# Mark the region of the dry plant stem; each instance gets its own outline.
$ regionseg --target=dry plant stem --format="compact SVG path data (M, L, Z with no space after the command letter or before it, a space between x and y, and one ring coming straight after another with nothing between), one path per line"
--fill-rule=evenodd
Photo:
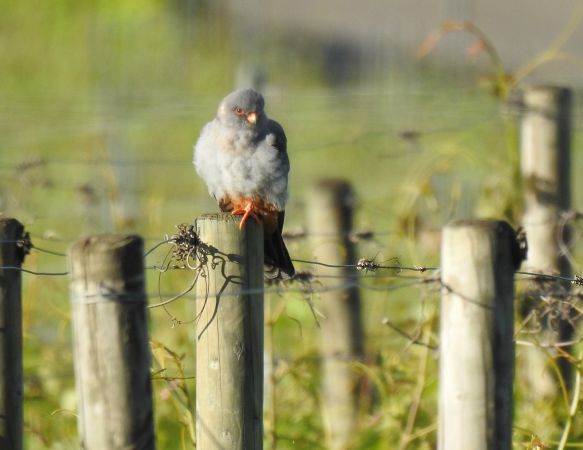
M562 396L562 399L566 410L569 410L570 404L568 396L568 392L563 375L555 359L551 353L545 348L543 348L547 356L549 362L557 378Z
M273 315L272 308L275 299L271 295L267 300L266 305L267 308L266 315L268 319L266 323L266 330L265 351L269 366L269 375L267 379L267 390L268 396L267 400L269 404L267 413L268 419L266 424L269 447L272 450L277 450L277 403L276 388L277 378L275 373L274 350L273 340L274 336L273 329L279 315L280 311Z
M410 341L410 345L417 345L425 347L432 350L437 350L437 347L429 343L429 341L425 341L416 337L410 335L406 332L392 323L388 318L384 318L382 323L390 328L405 338Z
M581 373L579 369L575 372L575 384L573 392L573 395L566 422L560 442L557 450L562 450L566 447L569 434L572 426L573 420L577 412L577 408L579 403L580 398L581 380Z
M427 435L428 434L433 433L437 431L438 426L437 422L418 430L409 437L409 442L411 442L422 437Z
M482 48L486 51L494 68L495 83L502 98L507 98L511 91L517 87L528 75L547 63L559 60L567 60L583 68L583 59L574 54L561 51L561 49L569 40L577 30L583 20L583 7L579 6L570 19L568 23L547 47L509 75L507 74L502 61L494 45L483 31L470 21L447 21L443 23L441 29L431 34L423 43L417 51L418 57L423 57L432 51L447 33L462 32L470 34L476 37Z
M466 32L475 36L480 42L492 62L495 71L496 85L500 88L507 85L506 78L506 72L500 56L495 47L483 31L471 22L446 22L443 27L445 32ZM509 89L505 89L501 94L503 98L507 96Z
M148 308L163 307L181 298L190 292L196 285L199 275L198 270L197 273L190 285L183 291L170 298L154 304L146 306Z
M422 399L423 392L425 387L427 365L430 352L429 346L423 346L422 352L419 364L414 400L410 408L406 425L402 435L401 436L401 440L398 450L405 450L412 441L412 431L415 425L418 412ZM429 340L431 333L431 329L433 325L432 320L430 323L426 324L423 329L423 341L426 342Z
M568 24L563 28L559 34L548 47L533 58L531 60L515 71L514 78L514 85L518 84L523 79L539 67L547 63L556 59L576 58L572 55L567 55L560 52L560 50L572 36L574 32L578 29L583 19L583 8L578 6L578 10L572 15Z
M446 34L450 33L459 32L471 34L477 38L481 48L485 50L489 57L494 68L495 83L499 90L502 98L506 97L509 91L506 73L501 59L495 47L484 32L473 23L469 21L445 21L437 32L432 33L423 43L417 52L418 57L423 57L432 51Z
M566 258L573 272L580 272L580 267L577 263L572 253L568 240L565 239L565 236L569 236L570 229L569 228L569 223L575 218L573 213L569 211L561 212L560 217L557 228L556 234L556 238L560 253L564 258Z

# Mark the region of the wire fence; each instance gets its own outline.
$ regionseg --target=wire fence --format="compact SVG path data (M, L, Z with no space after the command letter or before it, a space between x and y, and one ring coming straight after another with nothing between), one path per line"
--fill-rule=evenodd
M387 370L393 359L379 350L374 360L354 364L353 370L368 374L369 392L378 389L370 403L360 411L374 411L362 421L364 427L376 429L386 442L391 433L402 437L401 450L412 440L435 432L435 411L425 409L424 388L433 384L432 354L440 346L434 332L440 296L445 290L440 266L420 238L423 231L439 234L441 225L456 217L499 216L518 222L520 190L512 183L518 170L515 120L533 110L522 101L504 102L488 91L476 89L475 79L453 84L449 78L436 84L434 74L420 77L418 71L391 70L390 77L375 66L394 57L366 58L362 62L374 82L345 89L294 90L285 84L286 76L311 86L302 65L287 71L288 75L275 71L270 78L276 89L268 91L269 114L284 123L292 162L291 195L284 238L290 247L298 272L292 280L267 284L259 290L232 290L228 295L259 292L266 294L266 303L289 304L291 298L318 308L325 294L360 289L367 307L374 311L367 319L379 328L367 330L371 337L379 331L420 347L420 352L404 351L411 376L403 376L403 367ZM76 241L80 229L88 234L99 230L137 230L145 236L149 307L159 312L172 305L178 311L182 299L200 298L194 291L213 262L201 264L194 241L159 236L165 227L211 205L191 166L191 147L202 124L213 117L220 93L209 93L207 79L196 78L198 57L176 61L171 57L185 50L167 46L167 40L153 39L162 50L149 56L160 63L158 69L145 74L131 42L150 43L150 36L138 34L152 25L166 37L166 22L175 31L183 29L180 21L168 20L155 8L134 18L128 9L89 11L86 21L74 14L48 41L69 51L81 69L72 79L51 54L46 59L47 76L19 80L20 69L9 75L6 94L0 107L1 138L4 157L0 161L0 209L22 218L31 233L29 243L16 241L31 253L22 267L1 265L0 270L23 271L25 284L25 325L30 352L45 352L55 372L71 365L54 344L36 349L37 341L67 339L68 309L60 304L70 275L65 246ZM578 260L581 231L573 225L582 217L576 210L562 216L557 231L560 254L571 262L572 276L525 269L514 274L517 310L526 304L535 305L519 321L515 335L516 344L556 350L580 341L577 334L570 339L549 341L543 331L555 328L563 318L575 323L583 308L581 303L582 274ZM313 233L302 225L303 185L325 172L351 178L363 201L357 222L365 227L329 236ZM321 392L313 393L302 370L306 361L319 361L325 356L302 348L292 358L276 349L273 377L280 383L280 398L289 392L303 405L289 410L321 410ZM289 431L301 416L279 418L282 425L277 430L275 414L265 431L285 446L322 449L323 434L310 433L315 427L311 423L299 432ZM343 265L319 256L319 249L310 246L310 238L324 237L334 240L341 238L359 246L356 256ZM233 69L232 55L209 45L206 53L213 56L204 73L217 75L213 89L224 89ZM170 374L162 361L160 369L149 375L165 386L165 399L182 393L193 372ZM236 28L225 33L210 19L202 28L192 23L180 41L193 42L192 36L211 43L219 32L233 40L238 36ZM9 64L21 63L42 55L43 46L26 46L26 38L34 37L34 20L11 38L24 37L25 47L33 49ZM29 395L34 398L36 378L50 379L33 354L28 364ZM36 444L58 433L36 429L40 422L31 415L28 426ZM583 110L578 104L572 113L572 128L580 138ZM67 411L64 388L53 389L55 405ZM392 299L405 298L412 311L401 316ZM378 404L392 404L396 427L391 424L391 414L379 413ZM89 40L67 39L81 28L89 30ZM405 406L398 405L397 393L413 391ZM106 61L117 70L105 73L94 62ZM264 55L263 64L280 65L277 57ZM573 153L574 173L580 173L581 160ZM270 311L268 323L274 323L282 308ZM50 396L50 382L35 391ZM53 301L50 290L59 288L58 301ZM289 389L291 377L302 389ZM182 355L171 356L180 368ZM132 16L131 27L120 28Z
M301 266L290 280L269 282L261 289L241 290L221 295L228 297L256 294L275 295L297 294L306 299L316 321L321 314L311 298L323 293L338 292L353 288L379 293L430 287L436 294L444 288L441 280L440 267L425 265L402 265L398 258L392 258L389 264L376 261L372 258L361 258L349 264L332 264L324 261L295 258L293 262ZM536 333L541 331L543 321L552 328L559 317L568 317L574 323L583 312L583 277L576 274L570 277L547 273L522 270L516 270L514 279L519 288L515 295L516 301L536 303L522 323L516 333L516 345L537 346L541 348L561 348L581 342L583 338L578 336L566 341L541 342L536 339ZM197 282L205 282L204 277L199 275L209 268L199 264L193 265L190 260L197 258L197 253L204 245L192 227L181 223L176 234L165 237L149 247L143 254L146 260L158 257L158 253L166 253L162 264L148 264L145 269L162 275L168 272L192 272L193 276L184 291L168 292L160 288L160 277L158 289L146 294L151 301L147 308L164 308L174 326L191 323L193 320L181 320L167 310L167 306L181 299L194 301L203 297L192 293ZM5 240L0 243L13 243L27 252L33 252L66 259L66 253L38 246L32 242L29 234L19 240ZM424 343L384 316L380 322L415 345L424 345L436 350L437 344ZM19 270L29 275L37 276L66 277L69 271L53 271L32 270L25 267L1 266L0 270ZM378 233L370 231L345 233L354 242L373 239ZM319 274L310 269L315 267L322 267L339 270L337 274ZM290 238L304 240L309 234L303 231L299 233L292 233ZM568 214L571 219L580 219L581 213ZM207 292L206 296L213 296L218 293ZM338 240L338 234L329 236ZM107 291L99 294L107 296Z
M142 255L149 278L146 290L150 310L159 311L172 327L199 323L199 313L193 313L192 304L218 296L231 299L245 295L264 294L267 305L277 305L266 317L266 327L272 327L281 316L296 324L301 335L306 329L305 317L322 336L327 325L334 320L324 305L329 298L339 308L348 291L358 291L371 314L367 319L367 337L372 344L377 334L405 345L405 355L413 345L421 352L436 353L444 340L434 332L444 297L456 293L443 279L442 267L427 256L418 258L404 257L403 246L424 246L418 238L425 232L433 234L434 245L440 242L441 224L460 214L449 209L457 188L441 175L454 167L482 167L485 161L481 151L465 152L468 136L485 126L491 134L497 120L510 121L519 112L514 105L503 111L490 111L486 120L473 116L464 121L441 120L432 125L383 127L387 117L376 117L371 126L339 134L335 132L318 140L305 139L293 149L295 158L305 159L299 170L312 170L311 165L323 164L324 149L368 150L369 161L359 173L353 163L354 155L346 152L347 169L358 182L363 195L361 228L344 228L328 234L303 225L301 217L309 214L309 196L291 203L293 227L287 226L283 236L292 251L297 272L291 279L266 282L262 287L242 288L236 284L225 293L207 283L209 272L219 266L191 225L180 224L177 233L160 237L151 232L166 223L175 223L168 212L173 207L183 216L185 210L178 207L183 199L191 200L206 191L194 192L181 175L187 168L194 178L188 149L184 157L150 158L125 152L115 158L111 147L102 156L33 158L0 162L0 185L11 186L6 195L8 205L17 205L17 211L32 211L42 203L44 217L26 216L31 233L13 242L22 252L34 254L20 267L4 265L0 270L21 270L35 287L34 277L69 280L67 253L62 247L75 242L80 220L92 221L102 206L112 209L107 215L111 221L121 207L143 202L133 222L107 228L147 230L146 249ZM556 225L554 236L560 256L569 260L575 274L525 269L509 274L517 289L509 295L514 299L517 325L509 344L551 352L573 363L569 348L583 341L575 326L583 313L583 280L574 252L581 239L580 221L583 213L572 208L555 217L527 219L521 224L526 227ZM328 357L322 347L308 355L271 349L273 371L287 365L292 373L304 364L316 364ZM137 297L131 293L118 293L101 286L78 297L79 303L97 306L112 299L129 306ZM176 373L162 369L153 378L171 385L193 377L191 367L183 372L179 356L170 357L176 360ZM330 244L360 246L343 264L327 258L320 248ZM378 181L406 169L414 179L405 186L386 185L386 190L378 189ZM497 168L489 164L485 177L509 178L511 170L506 152ZM75 210L59 196L57 210L50 210L51 191L84 201L75 203ZM169 178L177 187L170 193L156 191L157 176ZM361 363L358 369L370 374L385 362ZM281 313L293 304L303 308L300 318ZM393 200L403 203L402 214L396 221ZM392 315L407 299L407 314ZM460 198L467 196L465 182L457 184ZM472 298L460 296L470 309L478 304ZM560 334L565 322L575 331L570 335ZM453 135L459 139L455 152L449 149ZM484 311L495 312L494 305L479 305ZM138 172L142 181L125 182ZM350 198L348 208L356 208L357 202ZM377 170L376 182L367 172ZM282 375L275 375L271 381L274 386ZM392 229L382 228L386 222L394 224ZM508 150L501 143L496 151ZM374 106L366 112L375 116ZM327 341L343 340L328 336ZM147 218L148 226L139 227ZM36 187L35 196L27 196ZM150 206L157 208L151 215Z
M230 295L257 293L276 294L292 293L313 294L342 290L353 287L374 291L385 292L433 284L440 284L440 267L423 265L404 265L399 262L399 258L395 257L390 265L378 262L373 258L361 258L353 263L345 264L333 264L323 261L292 258L292 261L309 269L299 269L292 279L271 281L264 289L238 292ZM163 274L169 271L197 271L201 268L188 262L189 258L194 257L202 243L190 225L182 224L177 227L180 232L172 236L167 236L149 248L144 254L144 258L151 258L156 251L165 250L171 258L166 257L166 262L160 265L146 265L145 269ZM576 274L571 277L548 273L516 270L515 281L537 283L544 288L535 292L540 298L547 296L579 297L580 293L565 293L564 288L565 283L578 287L583 287L583 276ZM31 242L30 234L21 239L13 240L1 240L0 243L14 243L28 253L32 251L57 257L66 258L68 254L37 246ZM0 270L19 270L29 275L63 277L69 275L69 271L42 271L13 266L0 266ZM308 268L318 266L336 269L354 269L354 272L335 275L315 273ZM173 299L149 306L154 307L165 305L182 297L197 298L184 293L166 293L162 294ZM365 240L373 239L378 233L370 231L346 233L356 241L363 235ZM323 280L342 280L343 282L333 285L321 286ZM309 235L304 232L292 235L292 239L304 239ZM406 273L421 274L433 272L430 276L409 275ZM580 213L574 212L569 216L579 218L583 217ZM390 280L408 280L397 284L389 283ZM533 295L535 291L531 288L528 295ZM331 238L338 238L337 234L331 234ZM160 297L159 291L154 296Z
M198 315L188 313L188 317L181 317L183 313L169 307L182 299L191 302L220 294L224 298L246 295L261 294L284 303L293 296L298 300L303 301L313 317L313 323L319 327L325 315L321 310L320 295L354 289L371 293L366 298L366 302L388 304L392 297L383 295L395 292L415 292L406 296L424 310L429 305L439 303L439 296L449 289L442 279L442 270L439 264L403 264L399 257L379 260L377 256L357 258L342 265L315 258L294 258L293 262L297 265L297 274L289 280L266 283L261 289L235 289L227 293L213 292L207 288L205 295L194 292L198 283L206 283L205 271L213 269L213 259L205 259L205 246L192 225L179 224L175 234L149 240L143 255L146 271L157 275L157 288L147 290L148 308L164 310L171 328L197 323ZM514 343L521 348L557 352L562 356L572 346L583 342L583 337L578 332L565 339L549 336L548 331L556 332L559 328L559 322L566 319L575 324L583 314L583 277L578 274L567 276L539 271L517 270L513 276L518 288L514 294L517 309L526 304L530 305L529 312L520 318L514 334ZM433 353L439 351L440 339L425 332L428 322L434 322L435 318L418 311L417 316L403 321L384 313L373 319L379 330L384 330L398 342L403 341L406 353L411 346ZM19 239L0 241L5 244L14 244L24 251L49 258L35 260L35 264L52 262L51 266L63 264L68 258L67 253L50 247L51 243L70 244L74 239L53 239L38 231ZM285 236L286 241L309 244L312 237L327 238L333 242L348 241L354 244L373 242L381 236L392 236L391 232L370 230L325 234L298 229ZM318 364L325 356L317 353L302 356L301 362L294 356L286 352L278 353L272 371L284 366L296 369L303 364ZM191 367L187 369L163 368L154 373L152 380L165 383L182 383L195 377ZM32 277L51 277L67 281L68 270L33 270L27 267L25 258L24 267L2 266L0 270L19 270ZM180 279L185 288L174 291L162 288L162 282L169 273L184 274ZM580 220L581 214L574 211L563 215L563 228ZM106 288L94 293L94 298L84 298L83 303L90 303L98 298L107 298L110 293ZM300 330L307 325L301 320L295 319L293 315L288 319L297 323ZM133 300L116 294L116 301ZM363 365L366 370L373 370L374 364ZM330 269L323 274L317 268ZM36 245L35 241L41 241L43 245Z

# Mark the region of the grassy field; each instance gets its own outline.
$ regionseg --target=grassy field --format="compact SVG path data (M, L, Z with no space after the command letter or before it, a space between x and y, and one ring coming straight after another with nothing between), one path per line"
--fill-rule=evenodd
M0 34L3 69L0 74L0 211L24 222L36 248L24 263L27 269L54 272L66 270L65 250L77 237L94 232L136 232L145 237L147 249L198 215L217 210L191 165L192 146L202 125L213 117L220 98L234 87L236 71L246 57L219 11L201 9L190 22L168 4L151 0L91 2L56 1L37 4L0 0ZM518 142L515 111L473 80L452 84L435 70L376 72L341 89L326 88L318 66L303 62L301 56L275 44L259 53L268 77L267 113L285 125L292 167L286 230L305 229L306 188L322 177L342 177L351 182L357 195L355 212L356 230L374 230L374 238L357 243L358 256L384 261L397 257L403 265L439 265L436 230L455 217L503 217L516 225L521 212L520 188L515 177ZM371 385L363 395L354 449L430 449L435 447L437 374L435 351L414 345L380 322L386 316L408 332L436 344L438 291L430 287L363 292L367 361L355 368ZM24 275L25 389L26 449L78 449L67 277ZM277 436L277 449L316 449L323 448L318 341L321 335L305 297L318 306L318 294L267 294L267 309L274 324L272 345L276 361L276 423L266 427ZM165 368L164 375L190 378L181 382L153 379L158 449L190 449L194 379L193 300L187 296L168 308L151 310L151 333L155 372ZM533 402L517 382L515 448L535 448L535 435L552 448L561 435L568 411L560 395L553 401ZM188 287L193 275L182 271L160 275L152 269L147 280L151 303ZM288 241L293 258L318 259L318 252L301 239ZM582 172L581 126L575 125L572 174ZM386 288L402 280L367 274L366 282ZM581 180L574 176L573 209L582 210ZM583 443L583 424L577 416L569 442ZM147 265L161 264L168 249L166 245L148 256ZM172 316L186 323L177 327Z

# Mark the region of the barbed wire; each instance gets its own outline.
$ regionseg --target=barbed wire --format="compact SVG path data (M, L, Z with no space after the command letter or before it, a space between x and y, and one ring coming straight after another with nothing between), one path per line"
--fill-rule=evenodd
M383 230L383 231L367 229L355 230L347 232L329 233L312 233L303 228L283 230L282 236L286 241L305 240L314 237L325 237L342 239L347 237L350 242L355 243L366 241L374 241L376 237L383 236L397 235L402 232L396 230L390 231ZM54 242L64 243L72 243L79 239L78 237L61 237L51 233L43 233L30 232L30 236L35 239ZM150 250L154 250L162 244L167 243L165 239L161 241L159 237L149 236L151 237L141 237L146 241L160 241ZM0 243L14 243L14 240L0 240ZM39 251L43 250L37 247Z
M219 292L211 292L206 284L209 270L214 269L217 264L214 259L209 262L203 250L209 247L201 241L193 225L179 224L175 234L167 235L144 252L144 259L166 245L170 246L161 264L148 265L144 269L158 272L159 276L169 271L192 271L194 275L187 287L180 292L168 293L161 290L161 278L158 278L158 291L138 294L140 298L160 299L148 304L147 309L162 308L170 318L172 326L190 323L196 320L183 321L178 319L167 307L179 299L197 300L212 297L221 298L248 295L279 295L295 293L303 297L311 309L315 319L318 324L318 310L311 300L311 296L351 289L357 289L380 293L431 286L437 290L443 287L439 266L403 265L398 258L392 258L389 264L375 261L375 258L362 258L354 262L342 264L298 258L292 259L295 263L310 267L324 267L338 270L338 274L313 272L305 269L298 269L296 275L289 280L267 281L264 286L250 289L223 290ZM572 277L524 270L515 272L515 279L533 284L515 298L525 301L537 300L538 304L520 326L517 334L528 336L541 330L544 322L549 329L557 328L557 320L574 320L583 315L583 311L577 304L582 297L581 293L565 289L565 283L583 287L583 278L577 274ZM65 258L67 254L34 245L28 233L23 238L11 241L26 253L32 251ZM386 319L383 324L407 339L411 344L423 345L435 351L436 346L419 340ZM67 276L69 271L36 271L16 266L4 266L0 269L21 271L28 274L40 276ZM108 292L97 292L82 301L95 302L114 298L120 301L129 301L128 295ZM548 341L542 345L565 347L570 343L579 342L578 337L567 342ZM539 345L537 341L517 338L517 345ZM199 282L205 283L205 288L197 288L197 292L191 293ZM369 239L373 233L367 232L362 235ZM427 272L432 272L430 276L422 275Z
M372 259L361 258L358 262L350 264L334 264L317 261L313 261L301 259L292 259L293 262L297 262L305 264L322 266L330 268L336 268L340 269L351 268L361 270L374 272L378 270L387 270L410 271L420 272L431 271L439 271L438 267L413 266L391 265L383 265L376 262Z
M470 121L466 119L462 122L457 124L447 124L430 128L414 128L407 126L403 126L388 128L384 125L380 128L367 130L359 133L354 136L349 136L345 139L328 142L318 146L303 144L297 144L295 152L299 153L307 151L314 152L342 146L371 145L366 141L372 138L381 139L398 139L406 141L418 140L425 136L463 131L482 126L486 123L494 123L499 114L499 110L495 109ZM34 169L51 165L92 166L100 165L107 166L157 166L164 165L173 166L177 168L183 167L193 170L187 159L176 159L114 158L52 158L38 157L19 162L9 161L0 161L0 170L7 170L18 171ZM40 141L47 136L41 135L31 140ZM392 156L402 157L404 153L399 152ZM143 118L142 123L148 123Z
M521 270L515 272L515 274L520 275L525 275L532 278L536 280L540 280L545 279L559 281L565 281L575 285L583 286L583 277L576 275L573 277L568 277L554 274L544 273L525 271L519 271Z
M39 247L35 245L31 245L31 250L37 251L38 252L60 257L64 257L68 256L65 253L59 252L52 250Z
M418 336L411 335L405 331L400 327L396 325L391 321L390 321L388 317L384 317L381 321L382 324L388 327L409 341L411 344L423 346L435 351L438 349L438 346L430 343L421 341Z
M65 276L69 274L69 272L68 271L56 272L51 272L35 271L24 268L17 266L0 266L0 270L15 270L34 275L45 276Z
M238 289L234 291L212 292L201 294L186 294L185 292L173 294L171 298L162 301L158 303L148 305L149 309L167 305L179 299L186 298L190 300L202 300L213 297L218 297L223 298L244 296L245 295L274 294L295 293L305 295L319 294L339 291L356 288L367 290L386 292L417 286L425 285L431 283L439 283L439 279L423 279L416 282L410 282L406 283L381 286L374 286L369 284L352 281L329 286L320 285L319 287L312 286L302 286L294 287L294 285L261 287L261 288ZM189 287L186 291L190 292L193 288Z
M342 232L322 233L317 233L311 232L303 227L283 229L282 236L286 242L305 241L313 237L320 237L334 239L348 239L351 243L370 242L381 243L377 238L389 236L398 236L404 233L400 230L376 230L368 228L364 228ZM79 239L78 237L66 237L60 236L53 231L49 231L44 233L30 231L30 235L35 239L46 241L64 243L72 243ZM583 220L583 212L572 210L562 211L558 227L557 235L562 235L561 230L571 222ZM565 251L567 245L562 237L558 236L557 241L560 246L561 254L565 254L574 268L578 266L569 251ZM522 225L528 227L556 224L556 221L552 219L545 220L527 221ZM426 232L439 232L441 227L436 226L434 227L424 227L419 229L419 231ZM161 238L154 236L142 236L143 241L159 241ZM4 242L9 243L9 240L0 240L0 243Z
M283 238L287 241L301 241L306 240L312 237L328 237L332 239L340 239L347 238L351 243L368 242L377 242L376 237L396 235L403 234L398 230L376 230L365 228L343 232L325 233L314 233L309 231L302 227L284 230L282 234ZM566 256L573 267L577 267L576 262L571 254L567 244L562 237L565 234L564 229L572 222L578 221L583 219L583 212L575 210L567 210L560 213L557 242L560 246L561 254ZM33 232L29 232L30 236L39 240L69 243L76 241L78 238L58 236L56 233L50 231L45 233ZM526 222L522 225L529 226L547 225L557 222L549 218L549 220L531 221ZM157 241L156 245L146 254L149 254L162 244L166 243L166 240L160 241L159 237L150 236L146 237L141 237L146 241ZM37 247L35 249L41 252L51 253L64 255L64 253ZM440 227L425 227L422 231L439 231ZM0 240L0 243L10 243L15 241L5 240Z
M382 270L396 271L398 273L408 271L423 273L429 271L440 271L439 267L419 265L408 266L400 264L398 258L392 258L397 263L388 265L376 262L373 258L362 258L354 263L338 264L314 260L296 258L291 261L302 264L340 269L354 269L367 273ZM201 244L200 239L194 230L194 225L179 224L177 233L168 235L144 252L144 257L148 256L165 244L171 244L173 248L173 255L176 260L183 263L194 253ZM521 271L516 271L515 274L531 277L537 280L544 279L566 282L583 287L583 277L579 275L569 277L541 272ZM67 257L64 253L40 247L32 243L29 232L23 238L12 240L0 240L0 243L14 243L23 248L26 254L31 250L61 257ZM153 265L145 269L161 271L195 269L191 265L178 265L164 267ZM48 275L67 275L66 270L53 273L42 271L37 272L13 266L3 266L2 268L8 270L21 270L26 273ZM568 217L583 217L581 213L574 212ZM306 278L307 274L301 274L297 279ZM368 230L365 234L367 238L373 233ZM330 275L317 275L323 278L330 278ZM309 277L316 277L312 273ZM339 279L346 275L339 275Z
M198 300L216 296L223 298L260 294L269 295L279 295L289 293L296 293L308 300L309 296L355 288L377 292L386 292L434 285L437 290L442 287L441 279L438 267L383 265L370 260L362 259L354 264L329 264L318 261L297 260L303 264L318 265L341 269L369 270L373 272L372 276L366 272L358 272L348 277L344 275L320 275L307 271L298 270L297 278L279 282L254 289L238 289L234 291L210 292L207 287L202 293L191 293L200 277L200 267L193 267L197 274L189 286L181 292L173 293L159 291L139 294L139 298L161 298L161 301L146 305L150 309L167 306L179 299ZM568 292L564 286L566 282L583 287L583 277L576 275L572 277L527 271L516 271L517 275L539 287L544 283L552 285L539 290L526 289L514 298L518 300L538 300L539 308L532 311L516 332L515 344L522 346L535 346L543 348L563 348L583 342L583 337L577 336L566 341L550 340L542 342L536 337L545 327L541 324L545 319L548 323L547 329L557 329L557 319L568 319L573 322L583 315L583 310L577 303L583 296L582 291ZM408 340L411 344L424 346L437 351L437 344L422 341L402 329L385 317L381 323ZM19 270L25 273L40 276L66 276L68 272L51 272L35 271L16 266L0 266L1 270ZM399 283L371 284L370 281L389 278L399 278L408 277L407 281ZM404 270L410 270L418 273L436 271L432 276L409 276L398 273ZM149 253L164 244L178 245L175 236L160 242L149 250ZM172 322L172 326L190 323L195 320L184 321L178 319L167 310ZM111 292L98 292L93 295L97 301L99 297L111 298ZM322 281L331 279L348 280L337 284L323 284ZM373 273L378 270L392 271L397 273L381 274ZM165 270L184 270L188 267L169 267ZM534 337L530 340L518 337L522 335ZM155 265L149 269L159 269ZM314 307L309 300L310 308ZM182 253L187 248L183 246ZM126 295L123 300L128 300Z

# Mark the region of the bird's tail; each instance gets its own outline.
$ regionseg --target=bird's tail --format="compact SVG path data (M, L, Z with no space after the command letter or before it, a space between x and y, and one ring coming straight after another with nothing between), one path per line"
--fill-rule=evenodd
M264 236L264 274L266 279L274 280L279 279L289 279L293 277L295 273L294 267L284 242L280 231L278 230L272 233L266 233Z

